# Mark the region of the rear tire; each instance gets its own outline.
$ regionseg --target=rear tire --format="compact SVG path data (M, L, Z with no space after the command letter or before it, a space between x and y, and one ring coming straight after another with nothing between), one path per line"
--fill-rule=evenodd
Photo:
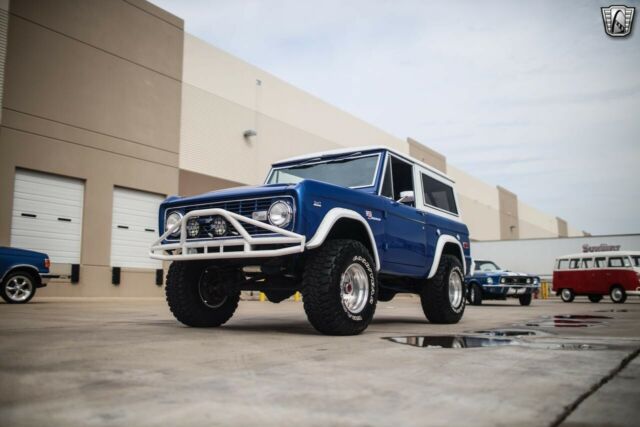
M621 286L617 285L612 287L610 293L610 297L613 303L620 304L625 302L627 298L627 295L625 291Z
M464 276L462 266L460 262L455 256L447 255L442 255L436 274L432 278L427 280L421 291L421 303L425 316L431 323L440 324L450 324L459 322L464 312L465 306L465 291Z
M593 295L588 295L588 298L590 302L595 303L599 303L603 298L603 296L601 295L597 295L591 294Z
M26 304L33 298L36 292L37 281L34 274L24 271L14 271L6 275L6 276L0 285L0 295L5 302L9 304Z
M469 297L468 299L470 304L475 306L479 306L481 305L483 300L482 291L481 287L477 284L473 284L472 283L468 292L469 293Z
M228 321L233 315L238 305L240 294L239 290L229 291L226 285L230 282L242 280L239 270L223 270L212 267L205 262L195 261L176 261L171 264L166 278L166 300L173 315L183 324L194 327L217 327Z
M302 289L304 309L311 324L317 331L329 335L355 335L364 331L372 320L377 302L377 277L373 260L367 248L358 241L345 239L328 240L318 249L310 254L303 273Z
M520 295L518 298L521 306L530 306L532 301L532 294L530 293L528 294Z
M575 295L574 291L571 289L565 288L560 291L560 295L563 302L568 303L573 302Z

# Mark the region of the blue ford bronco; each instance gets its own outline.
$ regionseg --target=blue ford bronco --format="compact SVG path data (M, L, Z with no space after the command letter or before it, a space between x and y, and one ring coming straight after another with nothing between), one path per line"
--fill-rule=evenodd
M150 250L150 257L171 262L166 281L166 297L172 313L181 323L196 327L219 326L230 319L237 307L242 290L262 291L270 302L279 303L300 290L308 320L318 332L334 335L355 335L366 329L374 314L377 301L389 301L398 293L420 294L423 311L431 323L457 323L465 310L465 274L470 263L469 232L461 220L453 181L442 173L410 157L383 147L371 147L321 153L275 162L263 186L234 188L190 197L168 197L159 208L159 223L161 234Z
M481 305L483 300L505 300L508 298L518 298L521 305L526 306L531 304L533 294L539 291L540 283L540 278L537 276L503 270L498 265L491 261L485 260L473 260L471 268L471 273L466 277L467 289L468 293L467 298L472 305Z

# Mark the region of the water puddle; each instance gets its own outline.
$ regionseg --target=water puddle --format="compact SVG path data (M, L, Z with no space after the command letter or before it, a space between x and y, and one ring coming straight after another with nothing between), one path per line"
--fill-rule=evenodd
M556 315L552 317L555 319L578 320L602 319L612 319L612 317L596 315L579 315L567 314L565 315Z
M598 310L595 312L625 312L625 313L629 311L630 310L624 309L609 309L605 310Z
M583 328L605 325L607 323L602 320L611 319L613 317L596 315L565 314L563 315L546 316L521 324L516 324L515 326L533 327L540 328Z
M605 345L591 343L544 341L537 340L527 341L523 341L507 338L502 338L456 335L442 335L438 336L415 336L385 337L384 339L395 343L417 347L431 349L455 349L478 348L485 348L505 346L517 346L535 349L554 350L568 350L572 351L589 350L604 350L609 347ZM484 331L487 332L496 332L494 331Z
M383 338L393 342L417 347L430 348L467 348L492 347L517 344L514 340L508 339L454 335L442 335L440 336L415 336L393 337Z

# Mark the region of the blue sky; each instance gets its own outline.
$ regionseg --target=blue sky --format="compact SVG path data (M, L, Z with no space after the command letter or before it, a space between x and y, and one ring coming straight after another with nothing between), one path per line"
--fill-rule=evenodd
M548 213L565 218L572 226L598 234L640 232L640 31L640 2L626 1L627 6L636 6L635 33L624 39L613 39L604 34L600 7L610 3L594 1L467 2L393 1L333 1L151 0L156 4L184 19L187 31L401 138L412 137L445 154L450 163L491 184L499 184L517 193L520 199Z

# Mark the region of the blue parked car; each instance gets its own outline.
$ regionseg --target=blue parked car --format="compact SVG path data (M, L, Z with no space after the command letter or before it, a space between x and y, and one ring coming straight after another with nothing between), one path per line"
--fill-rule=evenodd
M45 286L48 278L55 277L49 275L50 260L46 254L29 250L6 247L0 247L0 296L8 303L16 304L29 302L36 293L36 289Z
M505 300L508 298L518 298L521 305L526 306L531 304L533 294L539 291L540 283L540 278L536 276L513 272L501 269L498 265L491 261L485 260L474 260L472 264L472 274L466 277L469 303L473 305L481 305L483 300Z
M227 189L190 197L170 197L161 204L159 212L160 237L151 248L151 258L172 261L166 280L166 294L169 307L177 319L186 325L198 327L219 326L231 318L238 304L241 290L263 291L269 301L277 303L301 290L306 314L311 324L323 334L348 335L361 333L371 321L378 301L389 301L398 293L420 294L423 311L431 323L457 323L465 310L465 271L470 264L469 231L461 219L452 180L442 173L403 154L381 147L372 147L319 153L274 163L263 186Z

